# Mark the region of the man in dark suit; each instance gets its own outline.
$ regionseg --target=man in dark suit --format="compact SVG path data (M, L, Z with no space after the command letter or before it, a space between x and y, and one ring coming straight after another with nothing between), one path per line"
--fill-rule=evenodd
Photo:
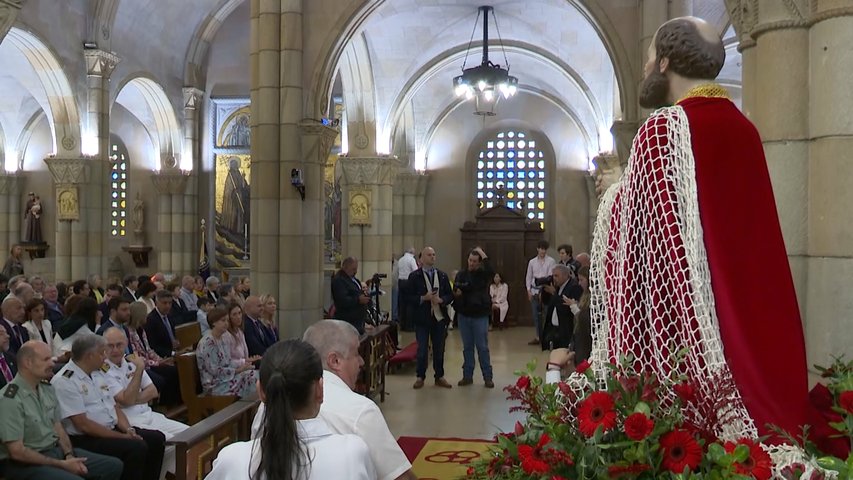
M123 287L122 296L127 299L131 303L138 300L137 296L136 291L139 285L138 277L132 274L128 274L123 279Z
M0 329L0 388L2 388L13 379L17 372L17 366L15 356L8 353L8 351L10 344L10 337L5 329Z
M123 297L122 292L122 287L117 284L111 284L107 286L103 295L103 300L98 306L99 311L101 311L103 318L108 318L110 315L110 308L109 303L112 298ZM126 299L125 299L126 303L131 303Z
M50 322L55 332L57 325L63 321L65 317L62 306L58 302L58 290L55 284L48 284L45 288L43 294L43 299L46 305L46 317Z
M444 355L447 326L450 319L446 306L453 301L453 295L447 274L435 268L436 253L432 247L425 247L421 253L421 267L409 275L404 298L409 305L409 311L415 330L418 347L417 356L416 381L412 387L417 390L424 386L427 364L429 343L432 342L433 362L435 385L445 388L453 388L444 377Z
M352 256L343 260L341 268L332 280L331 285L332 296L335 308L335 319L343 320L353 325L360 334L364 334L364 328L367 311L367 305L371 301L362 288L361 283L356 277L358 269L358 260Z
M269 337L264 326L259 319L262 307L259 296L250 295L245 301L243 307L245 314L243 325L245 338L248 349L249 356L263 356L266 350L275 343L275 340Z
M542 288L549 293L550 298L543 321L542 330L540 337L543 350L551 350L557 348L568 348L571 342L574 329L574 316L570 307L571 301L578 302L583 291L580 286L569 281L572 275L569 266L558 264L552 271L553 283Z
M172 293L166 290L161 290L157 292L155 299L155 309L150 312L147 318L147 322L144 328L151 348L160 356L165 358L173 356L173 352L179 350L180 345L175 336L174 325L169 318L169 314L173 303L173 297Z
M0 323L10 339L8 352L12 355L16 355L18 351L25 342L29 340L29 335L26 329L21 325L24 321L25 311L23 302L18 298L10 295L3 300L0 309L2 313L2 319Z

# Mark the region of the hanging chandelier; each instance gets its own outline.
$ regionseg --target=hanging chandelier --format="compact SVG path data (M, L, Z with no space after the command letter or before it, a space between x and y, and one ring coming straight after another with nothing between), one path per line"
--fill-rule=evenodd
M493 7L489 6L481 6L474 27L475 32L480 13L483 17L483 41L482 60L480 65L469 68L465 68L469 51L472 43L470 41L462 68L462 75L453 78L454 90L457 97L463 96L467 99L475 98L475 115L492 116L496 115L494 110L501 96L508 98L513 96L517 91L518 81L516 77L509 75L509 65L504 51L506 69L489 61L489 42L488 19L490 12L497 25ZM500 33L498 29L498 37L500 43ZM472 31L471 41L474 33Z

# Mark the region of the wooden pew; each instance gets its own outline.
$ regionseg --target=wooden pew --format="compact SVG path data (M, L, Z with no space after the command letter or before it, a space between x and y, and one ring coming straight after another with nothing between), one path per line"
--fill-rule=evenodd
M202 392L199 372L195 352L175 356L175 364L178 370L181 395L187 409L188 424L193 425L210 415L237 401L238 397L234 396L221 396L207 395Z
M257 393L233 403L195 424L183 432L166 441L166 445L171 445L175 447L176 457L176 480L203 479L211 469L212 463L222 448L233 442L250 440L251 425L259 404Z
M175 329L175 337L179 342L182 349L189 347L194 350L202 337L200 324L197 322L191 322L176 326Z
M384 402L385 394L385 377L391 345L389 335L389 325L384 324L367 331L360 338L359 352L363 358L364 362L356 384L355 391L374 399L377 394L380 398L380 402Z

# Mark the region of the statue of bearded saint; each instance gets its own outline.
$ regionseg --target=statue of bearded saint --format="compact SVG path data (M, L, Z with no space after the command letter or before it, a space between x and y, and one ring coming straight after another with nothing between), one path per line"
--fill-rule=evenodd
M636 134L623 177L603 194L595 227L591 269L592 364L604 375L607 364L628 357L636 370L654 372L663 379L675 372L682 375L696 388L698 404L686 420L724 440L775 434L766 425L774 424L797 436L813 412L809 403L804 340L795 293L761 141L754 126L728 97L726 90L714 82L725 62L725 49L715 29L700 19L690 17L674 19L661 26L650 46L639 101L644 108L656 108Z

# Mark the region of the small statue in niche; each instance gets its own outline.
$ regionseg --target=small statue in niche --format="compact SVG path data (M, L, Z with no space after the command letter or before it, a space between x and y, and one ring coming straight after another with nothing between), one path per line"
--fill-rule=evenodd
M25 210L25 232L24 243L44 243L43 239L41 225L41 217L44 213L43 207L40 201L40 196L34 194L34 192L29 192Z
M144 203L141 197L139 192L137 192L136 198L134 201L132 216L132 220L134 225L134 232L139 233L143 232L144 220Z

